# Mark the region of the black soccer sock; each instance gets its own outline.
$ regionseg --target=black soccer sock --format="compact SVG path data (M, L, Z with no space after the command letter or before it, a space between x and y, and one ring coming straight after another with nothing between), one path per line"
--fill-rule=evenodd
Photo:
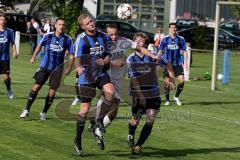
M48 113L47 112L52 104L55 97L56 96L50 97L48 94L45 100L45 104L44 108L42 112L44 113Z
M36 92L32 90L31 90L29 95L28 98L27 103L25 109L27 109L29 111L31 107L37 96L38 92Z
M137 125L133 126L129 123L128 127L129 125L129 130L128 134L131 135L135 136L133 135L135 135L135 130L136 132Z
M140 136L136 144L136 146L140 146L144 144L144 143L147 139L150 134L151 134L152 128L154 126L145 124L143 128L142 129Z
M165 86L164 89L166 100L166 101L170 101L170 95L169 97L170 91L170 87L168 86L169 87Z
M183 83L179 83L177 87L177 91L176 92L175 97L179 97L180 93L183 91L184 83L183 81Z
M77 98L80 99L80 95L78 83L75 83L75 90Z
M81 141L82 133L84 129L86 119L85 118L80 116L80 115L77 116L76 127L76 136L75 140L78 145L81 145Z
M11 79L10 78L6 80L4 80L7 90L10 90L11 88Z

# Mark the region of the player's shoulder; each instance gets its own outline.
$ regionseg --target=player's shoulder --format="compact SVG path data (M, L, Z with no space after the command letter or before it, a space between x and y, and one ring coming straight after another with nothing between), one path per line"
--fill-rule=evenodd
M72 37L69 35L65 33L64 32L64 37L68 39L72 40Z
M10 28L6 27L5 30L7 30L9 32L14 32L14 30Z
M132 57L136 56L135 55L135 53L131 53L127 58L127 62L130 63L132 62Z
M45 37L54 36L54 32L47 32L49 33L45 33L43 37Z
M76 39L76 43L78 43L84 39L85 36L86 38L87 34L85 32L81 32L83 33L78 34Z
M176 36L180 38L178 39L184 40L184 37L183 37L179 35Z

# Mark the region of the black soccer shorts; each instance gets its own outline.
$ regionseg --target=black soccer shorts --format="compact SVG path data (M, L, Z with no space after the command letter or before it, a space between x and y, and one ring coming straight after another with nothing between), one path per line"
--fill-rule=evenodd
M173 69L175 77L178 77L180 75L184 75L184 71L182 65L177 65L179 66L173 66ZM169 74L167 68L165 68L163 73L163 77L169 77Z
M10 74L10 61L6 60L1 60L0 63L0 74Z

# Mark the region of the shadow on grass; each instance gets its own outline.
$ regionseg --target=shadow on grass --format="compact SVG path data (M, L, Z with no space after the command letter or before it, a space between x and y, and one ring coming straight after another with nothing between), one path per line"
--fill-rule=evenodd
M234 102L230 101L226 102L221 101L209 102L202 102L204 101L199 102L195 101L197 102L183 102L184 105L198 105L196 104L203 105L216 105L220 104L218 105L231 104L239 104L240 102L240 101L238 102Z
M131 155L131 153L124 153L124 151L118 150L112 150L106 155L113 155L119 157L127 157L131 158L142 157L182 157L187 156L190 154L208 154L214 152L235 152L240 153L240 147L224 148L207 148L189 149L184 149L172 150L164 149L149 147L143 147L143 151L141 155ZM144 151L146 150L152 150L150 151Z

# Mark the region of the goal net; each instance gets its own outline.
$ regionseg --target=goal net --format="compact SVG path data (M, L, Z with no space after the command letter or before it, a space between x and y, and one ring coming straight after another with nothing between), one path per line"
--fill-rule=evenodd
M212 73L212 77L211 90L216 90L224 92L234 93L238 93L240 87L239 83L240 77L240 48L240 2L234 2L218 1L216 5L216 15L215 22L214 41L213 60Z

